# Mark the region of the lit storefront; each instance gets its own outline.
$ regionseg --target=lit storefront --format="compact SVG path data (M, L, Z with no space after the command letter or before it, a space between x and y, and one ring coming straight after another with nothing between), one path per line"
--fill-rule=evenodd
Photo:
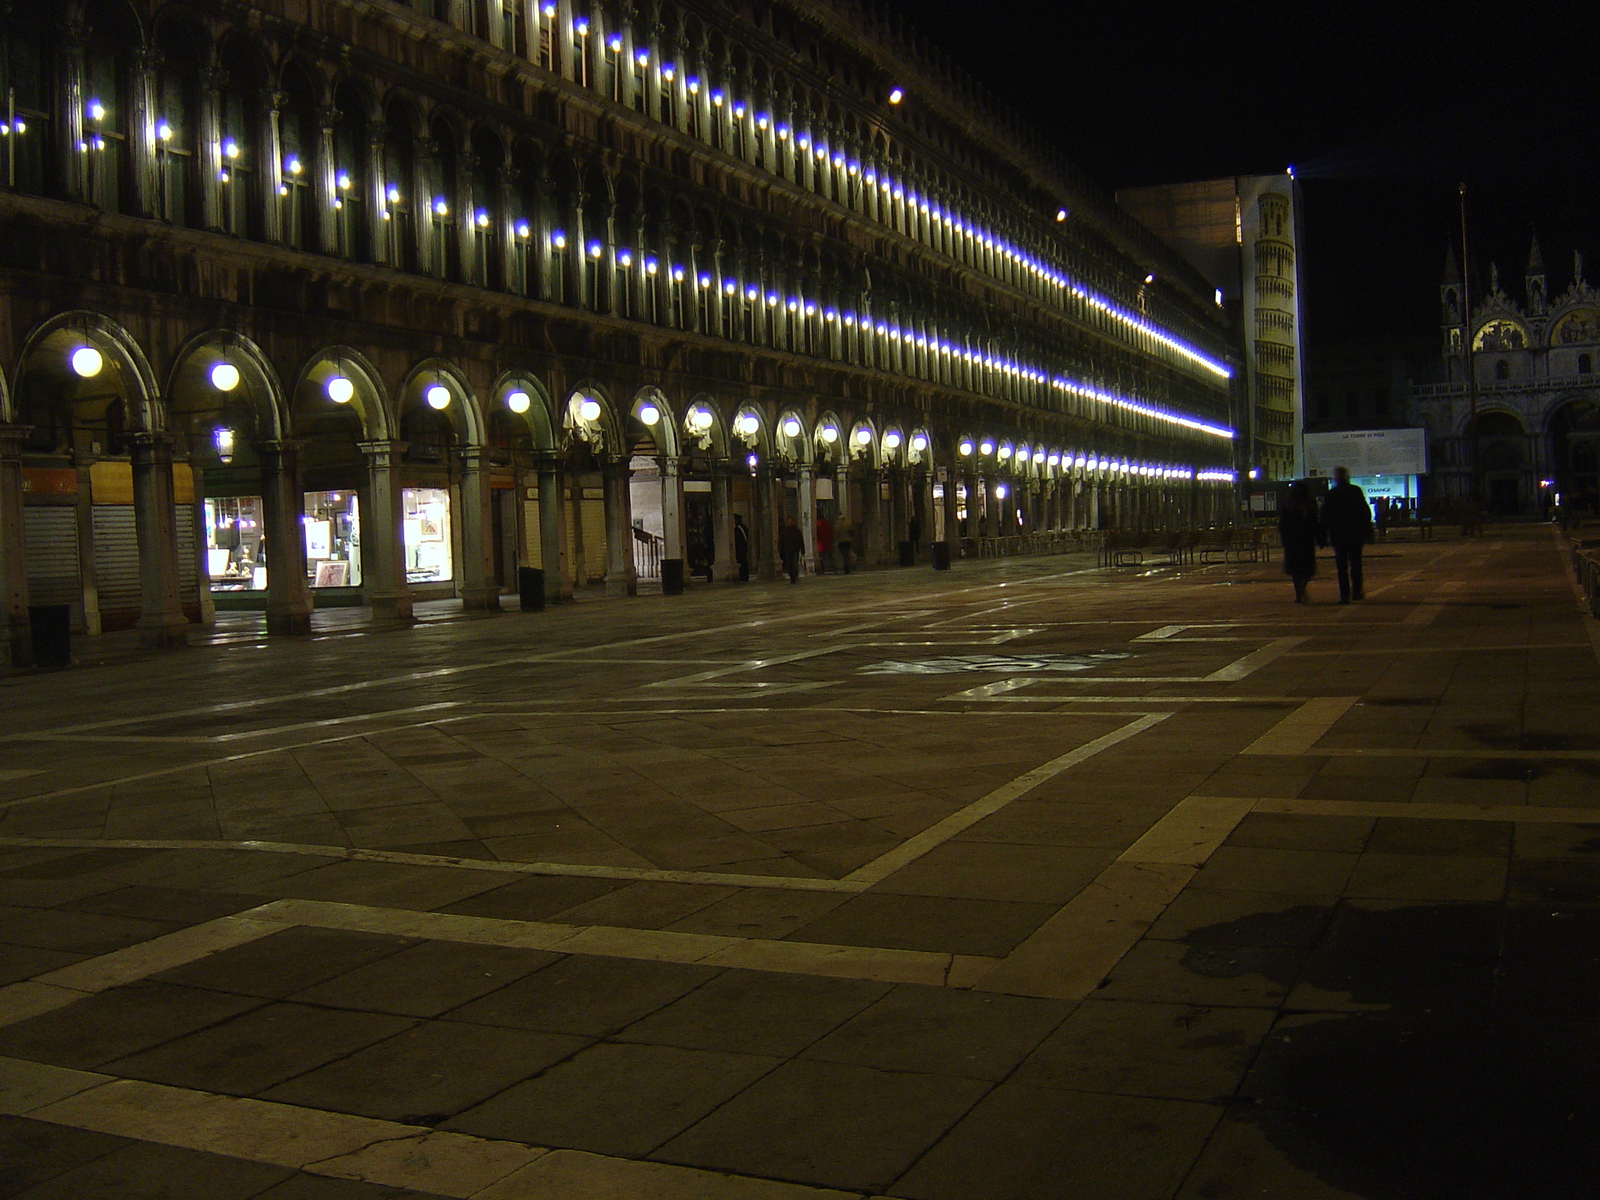
M325 491L304 493L304 533L306 545L307 578L311 587L321 589L355 587L361 584L360 524L358 496L352 491Z

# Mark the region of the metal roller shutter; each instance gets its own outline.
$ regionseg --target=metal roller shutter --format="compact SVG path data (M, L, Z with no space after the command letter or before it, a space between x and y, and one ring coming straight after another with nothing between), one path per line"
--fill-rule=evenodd
M125 627L137 619L140 609L140 563L135 520L135 508L130 505L94 505L93 510L93 527L96 583L102 620L107 628Z
M72 607L74 627L82 628L82 594L76 508L69 505L36 505L24 507L24 543L30 604L67 604Z

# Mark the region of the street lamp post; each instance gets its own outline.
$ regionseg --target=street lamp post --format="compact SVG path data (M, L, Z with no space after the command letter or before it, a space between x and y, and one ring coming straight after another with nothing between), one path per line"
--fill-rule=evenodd
M1472 326L1466 210L1466 184L1462 181L1458 186L1462 249L1462 310L1465 340L1463 350L1469 402L1469 414L1467 447L1468 463L1468 497L1471 507L1476 511L1479 506L1478 440L1479 434L1477 420L1478 399L1473 357L1474 332Z

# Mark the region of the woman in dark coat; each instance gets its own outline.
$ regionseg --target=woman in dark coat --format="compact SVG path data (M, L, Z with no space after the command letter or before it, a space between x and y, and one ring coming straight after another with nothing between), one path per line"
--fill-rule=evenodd
M1279 518L1279 529L1283 552L1284 572L1292 579L1296 603L1307 603L1306 590L1308 580L1316 574L1316 550L1319 540L1320 524L1317 508L1308 482L1301 480L1292 484Z

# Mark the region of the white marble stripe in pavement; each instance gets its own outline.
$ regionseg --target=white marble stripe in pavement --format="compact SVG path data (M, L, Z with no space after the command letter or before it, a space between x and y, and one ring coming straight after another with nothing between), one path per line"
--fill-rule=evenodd
M860 1195L667 1164L643 1162L430 1129L425 1127L66 1069L20 1059L0 1058L0 1113L159 1144L279 1166L313 1174L467 1200L797 1200L849 1200Z
M1312 748L1359 699L1355 695L1308 698L1299 708L1287 715L1239 753L1247 755L1299 755L1311 752Z
M1065 770L1150 728L1173 715L1170 711L1145 714L1117 729L1083 744L1017 777L845 876L844 881L870 886L883 880L981 820Z

